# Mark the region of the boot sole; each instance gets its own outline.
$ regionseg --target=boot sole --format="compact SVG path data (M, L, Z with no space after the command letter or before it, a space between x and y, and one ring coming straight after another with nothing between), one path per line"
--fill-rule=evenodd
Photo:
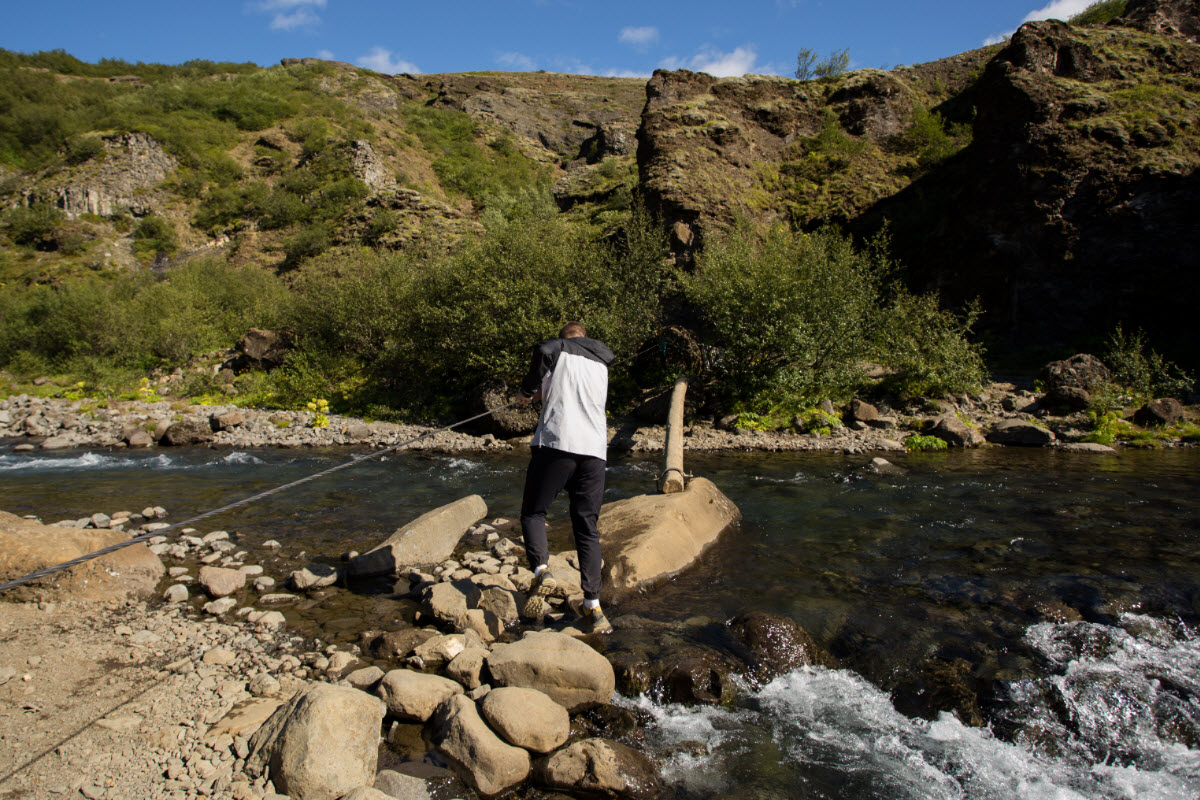
M546 597L558 586L554 577L549 577L540 582L527 600L522 610L522 615L528 619L539 620L545 615L547 608Z

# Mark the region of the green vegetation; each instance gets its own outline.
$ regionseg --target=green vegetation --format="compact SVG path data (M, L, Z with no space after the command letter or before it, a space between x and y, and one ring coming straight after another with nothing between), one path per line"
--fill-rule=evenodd
M915 434L908 437L904 441L905 449L909 452L929 452L944 451L948 449L948 443L943 439L933 436Z
M978 387L984 374L980 351L966 340L967 325L938 308L933 298L915 298L897 290L890 304L883 293L894 270L882 241L863 251L856 251L848 239L829 229L811 234L795 233L779 226L758 234L745 221L725 235L714 238L699 256L696 272L683 281L685 297L704 319L703 329L718 352L717 367L727 394L755 406L778 405L783 397L805 408L826 397L844 397L866 385L863 363L875 359L897 370L892 387L914 391L963 391Z
M823 60L814 50L803 48L798 51L795 77L800 80L806 80L832 77L846 72L849 66L850 58L848 48L832 51Z
M415 134L426 148L437 154L432 166L442 185L451 192L471 199L479 209L486 206L490 196L512 192L517 188L531 185L549 188L549 175L547 170L522 154L507 135L498 135L487 141L484 149L476 145L481 133L478 123L462 113L414 103L403 112L407 128Z
M1142 330L1128 336L1119 324L1107 341L1102 361L1112 370L1114 382L1122 389L1142 401L1162 397L1173 397L1186 401L1196 385L1196 376L1186 372L1176 364L1165 359L1153 349L1148 348Z
M668 323L699 331L715 356L708 389L747 426L829 434L841 424L814 404L874 389L902 396L973 389L983 376L981 351L966 338L976 311L959 318L940 308L934 296L913 296L897 284L884 240L860 250L834 229L805 234L785 227L759 231L744 223L706 242L692 275L678 272L661 225L640 206L636 157L613 156L567 173L571 208L561 212L549 187L563 171L528 156L505 128L417 100L383 112L361 99L380 78L330 65L275 67L197 62L171 67L108 61L88 65L62 52L22 55L0 50L0 165L7 199L32 186L53 191L64 178L89 183L151 138L178 164L163 184L135 190L149 200L106 216L66 214L45 202L0 212L0 366L21 377L55 376L49 391L139 397L147 394L146 371L184 367L183 392L210 403L235 390L238 402L403 419L440 415L465 405L485 382L515 383L526 369L530 344L554 334L564 319L579 319L622 358L640 351ZM797 222L862 206L957 151L964 134L937 114L918 107L909 130L888 144L849 134L832 113L815 135L797 140L764 186L795 206ZM250 326L287 330L296 344L285 365L271 373L245 373L227 386L203 359L232 345ZM360 140L367 140L384 169L421 193L368 189ZM643 390L626 364L612 371L613 407L618 410ZM814 77L834 76L848 68L848 50L808 63ZM878 386L864 377L866 362L885 365L891 375ZM905 177L888 173L901 162L917 164ZM209 258L188 258L203 245Z
M1094 2L1082 11L1069 19L1070 23L1076 25L1102 25L1122 16L1125 12L1128 0L1099 0L1099 2Z

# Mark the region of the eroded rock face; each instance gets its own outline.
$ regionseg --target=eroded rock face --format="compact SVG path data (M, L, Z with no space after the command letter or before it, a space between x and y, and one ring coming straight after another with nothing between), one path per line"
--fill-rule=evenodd
M307 800L336 800L359 786L370 786L375 779L381 724L386 708L381 701L355 689L318 683L311 685L275 711L251 739L247 766L260 771L267 770L278 791Z
M105 157L91 160L65 173L65 178L57 175L25 195L29 205L47 201L59 208L69 217L87 214L110 216L127 210L139 216L156 211L159 186L177 166L176 160L150 135L140 132L100 135Z
M1185 39L1193 43L1200 43L1200 5L1194 0L1130 0L1127 5L1124 16L1129 23L1145 31Z
M633 800L652 800L662 794L662 783L652 763L642 754L615 741L593 738L578 742L538 762L537 767L537 780L547 787L570 791Z

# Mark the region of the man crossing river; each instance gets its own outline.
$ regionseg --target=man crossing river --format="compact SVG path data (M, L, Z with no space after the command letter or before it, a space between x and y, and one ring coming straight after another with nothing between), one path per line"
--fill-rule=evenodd
M517 400L523 405L540 398L543 405L531 443L532 452L522 499L521 524L530 565L535 574L522 614L539 622L546 612L546 599L558 585L547 566L549 558L545 519L548 506L565 487L568 493L570 517L579 560L584 598L580 613L585 631L603 633L613 629L600 607L601 557L597 523L604 491L607 450L606 404L609 366L615 357L605 343L589 338L579 322L567 322L557 336L534 347L530 368L520 387Z

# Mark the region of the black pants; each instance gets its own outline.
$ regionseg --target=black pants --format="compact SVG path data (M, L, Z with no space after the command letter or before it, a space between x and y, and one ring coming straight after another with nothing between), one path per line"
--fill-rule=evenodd
M582 588L586 599L598 599L601 586L601 557L597 524L604 490L606 461L599 458L570 453L546 447L534 447L526 478L521 511L521 524L530 565L533 569L548 562L549 556L545 520L548 506L564 488L568 491L570 516L582 577Z

